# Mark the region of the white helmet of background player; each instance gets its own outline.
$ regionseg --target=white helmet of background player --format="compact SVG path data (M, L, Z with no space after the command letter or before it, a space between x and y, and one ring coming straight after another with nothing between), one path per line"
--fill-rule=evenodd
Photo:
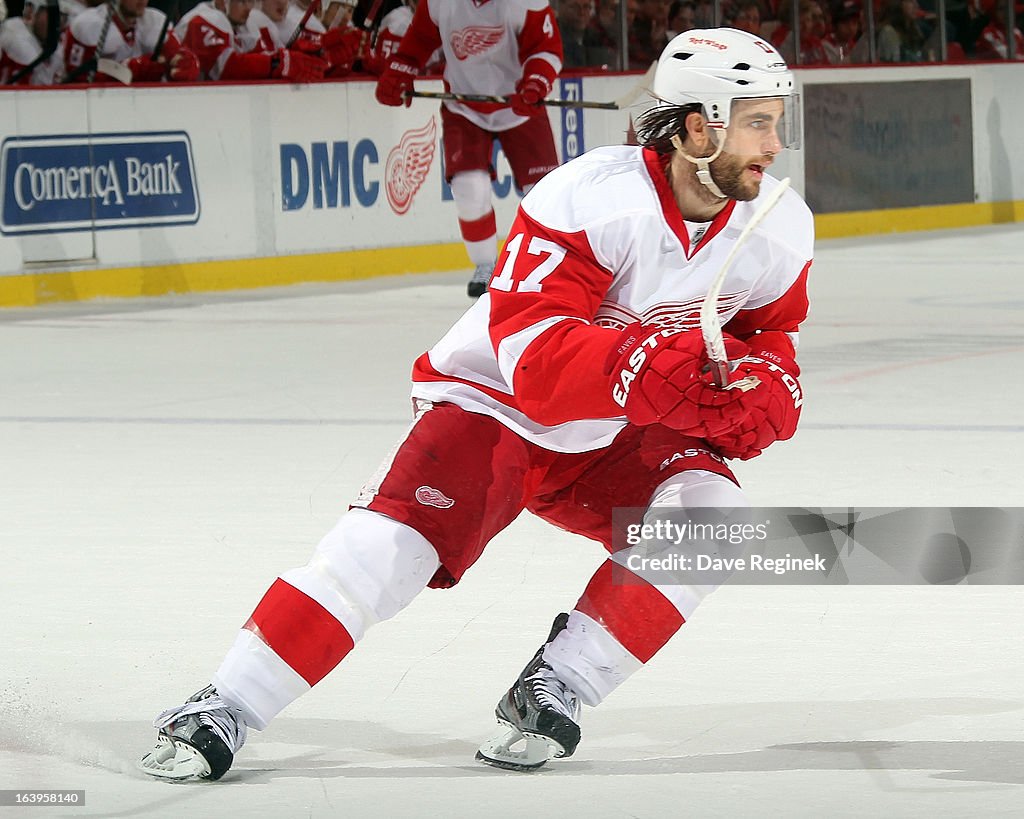
M639 143L664 153L676 150L698 167L698 179L717 196L725 199L712 180L708 167L726 148L729 127L736 101L769 98L782 100L782 114L775 126L779 147L797 147L799 132L799 98L794 92L794 77L779 52L764 40L747 32L728 28L691 30L677 36L670 41L659 58L652 89L657 105L642 116L637 124L636 131ZM710 157L691 157L682 150L680 134L685 135L685 116L695 111L702 113L718 147Z

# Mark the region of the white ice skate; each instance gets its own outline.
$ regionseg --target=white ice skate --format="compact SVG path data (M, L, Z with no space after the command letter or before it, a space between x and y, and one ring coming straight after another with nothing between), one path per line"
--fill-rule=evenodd
M142 757L138 765L143 772L155 777L178 781L201 779L217 780L225 774L232 764L234 755L245 743L247 727L239 710L231 707L218 695L214 687L210 685L191 697L184 705L164 711L153 722L159 733L155 748Z
M524 771L537 770L551 759L571 756L580 741L579 717L581 708L577 695L561 681L543 658L544 649L566 625L568 614L560 614L556 619L548 639L519 676L516 682L496 706L495 715L503 730L481 746L475 758L489 765L510 770Z
M476 266L471 278L467 286L467 295L472 298L477 298L483 295L486 291L494 269L494 264L482 264Z

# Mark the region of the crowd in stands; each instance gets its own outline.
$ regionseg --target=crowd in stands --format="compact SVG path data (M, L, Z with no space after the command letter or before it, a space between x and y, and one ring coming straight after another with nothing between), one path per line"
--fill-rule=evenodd
M407 28L418 0L312 0L269 0L85 0L0 0L0 85L46 85L93 82L170 82L272 80L307 82L358 74L379 75ZM646 70L673 36L689 30L724 25L758 34L777 47L791 65L810 66L978 60L1024 59L1024 1L1008 0L865 0L808 0L551 0L563 41L565 70ZM427 73L439 73L440 56L425 67Z

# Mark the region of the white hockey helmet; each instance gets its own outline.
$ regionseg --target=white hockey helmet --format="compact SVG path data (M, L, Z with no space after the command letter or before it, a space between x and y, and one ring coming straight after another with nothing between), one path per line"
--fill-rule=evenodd
M701 104L710 123L723 129L728 127L732 101L739 98L792 97L794 88L794 79L781 54L763 39L744 31L729 28L690 30L674 37L664 49L659 59L653 83L653 95L662 103L672 105Z

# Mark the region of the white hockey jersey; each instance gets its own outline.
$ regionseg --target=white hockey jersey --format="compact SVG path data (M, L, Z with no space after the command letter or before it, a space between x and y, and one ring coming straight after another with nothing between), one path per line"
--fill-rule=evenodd
M42 45L22 18L10 18L0 28L0 85L8 84L13 76L32 63L43 51ZM50 85L58 82L63 74L63 50L59 44L57 50L46 60L37 66L20 80L21 84L42 85Z
M305 12L295 5L289 5L284 18L280 21L274 21L262 10L254 9L247 18L246 29L261 40L261 49L265 51L273 51L287 46L299 27ZM323 34L326 30L315 15L311 15L304 25L300 35L305 32L315 37Z
M779 182L765 175L760 196L752 202L731 202L703 231L693 246L664 171L666 159L645 148L614 145L593 150L548 173L524 198L497 265L489 290L414 367L412 396L436 402L449 401L469 411L490 415L529 441L556 452L583 452L608 445L627 423L611 394L611 360L621 329L637 321L667 328L697 328L702 300L742 230L765 195ZM744 340L760 331L781 330L794 339L807 312L806 279L813 253L813 218L802 198L790 189L739 249L721 290L717 311L726 331Z
M122 63L139 56L153 53L167 15L154 8L146 8L133 27L125 27L116 13L108 26L107 19L110 7L105 4L87 9L73 18L68 30L65 59L68 72L80 66L98 51L100 57L109 58ZM168 56L175 51L168 49L164 56ZM106 28L104 42L100 43L100 36L104 34Z
M562 44L558 27L548 0L421 0L408 31L402 41L400 50L417 60L420 67L426 65L435 49L440 45L445 56L444 81L453 93L495 96L507 96L514 93L516 84L525 74L540 73L552 83L562 68ZM504 104L445 101L445 106L487 130L500 131L515 127L527 121Z

